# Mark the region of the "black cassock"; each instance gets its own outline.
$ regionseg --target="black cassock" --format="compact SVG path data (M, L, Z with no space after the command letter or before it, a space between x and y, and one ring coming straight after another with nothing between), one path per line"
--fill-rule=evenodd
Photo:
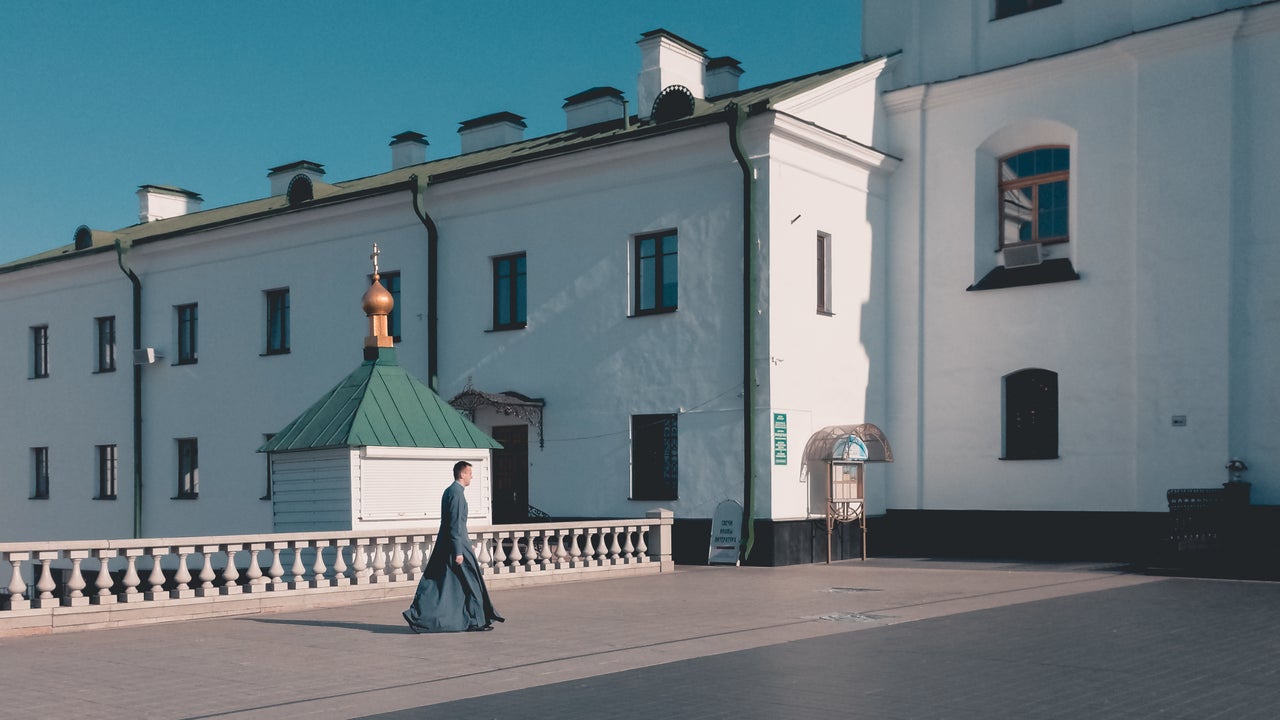
M493 608L478 563L471 546L466 522L468 509L463 486L455 481L445 491L442 498L441 522L439 532L410 607L402 614L414 632L451 632L482 629L504 620ZM454 561L457 555L463 555L463 562L460 566Z

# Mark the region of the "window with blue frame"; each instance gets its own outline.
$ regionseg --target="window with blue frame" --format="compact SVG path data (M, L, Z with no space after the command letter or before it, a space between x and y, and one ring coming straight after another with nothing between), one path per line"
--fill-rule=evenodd
M527 327L527 304L526 253L517 253L493 258L493 330L517 329Z
M673 230L655 234L639 236L634 241L634 266L635 272L634 295L634 314L639 315L672 312L678 307L678 234Z

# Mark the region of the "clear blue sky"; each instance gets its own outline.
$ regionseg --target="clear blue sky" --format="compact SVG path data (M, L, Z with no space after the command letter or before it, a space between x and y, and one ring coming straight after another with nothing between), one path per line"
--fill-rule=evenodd
M137 185L176 185L202 194L207 209L266 196L267 168L305 158L325 165L327 180L340 181L388 170L390 136L408 129L428 135L430 158L458 154L458 122L504 109L526 117L527 138L563 129L562 99L595 86L615 86L634 104L640 34L660 26L706 48L710 57L729 55L742 62L744 88L854 61L860 57L861 0L648 0L641 2L554 0L527 2L489 0L353 2L284 0L265 2L106 2L43 0L36 2L0 1L0 264L70 242L78 225L109 230L137 223Z

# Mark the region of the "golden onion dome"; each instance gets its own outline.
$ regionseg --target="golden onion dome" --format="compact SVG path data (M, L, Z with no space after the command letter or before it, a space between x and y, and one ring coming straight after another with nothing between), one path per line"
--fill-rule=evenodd
M367 315L389 315L394 307L394 297L380 283L376 274L373 283L362 297L362 308Z

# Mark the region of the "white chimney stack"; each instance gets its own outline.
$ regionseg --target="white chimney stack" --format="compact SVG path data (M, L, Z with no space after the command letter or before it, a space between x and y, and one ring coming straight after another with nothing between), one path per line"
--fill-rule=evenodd
M426 162L428 142L425 136L413 131L406 131L394 136L390 144L392 151L392 170Z
M462 154L474 152L521 141L526 127L523 117L506 111L483 116L460 123L458 131L460 137Z
M143 223L179 216L200 211L203 199L199 194L181 188L157 185L144 185L139 187L136 194L139 199L139 221Z
M284 195L288 190L290 184L295 177L299 175L306 176L312 183L323 182L324 171L323 165L309 161L304 160L270 168L267 176L270 182L270 196Z
M740 62L732 57L725 56L711 59L706 63L705 78L705 89L707 99L739 91L739 79L743 73Z
M683 86L697 99L705 99L704 75L705 53L704 49L664 29L656 29L643 34L641 40L637 42L642 52L642 67L638 76L637 115L642 120L648 119L651 114L655 100L664 89L673 85Z
M571 130L600 123L615 121L620 122L625 108L622 91L611 87L595 87L565 99L563 106L566 116L566 129Z

